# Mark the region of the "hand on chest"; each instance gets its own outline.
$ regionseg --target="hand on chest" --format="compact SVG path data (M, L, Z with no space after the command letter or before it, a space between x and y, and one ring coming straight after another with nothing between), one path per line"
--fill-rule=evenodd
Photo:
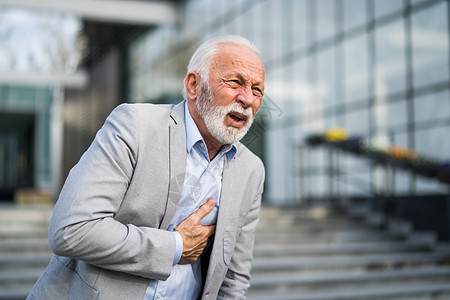
M218 210L220 202L220 198L222 183L223 159L216 161L214 160L210 162L203 160L204 161L192 160L188 158L185 177L178 205L177 211L171 223L175 226L177 225L195 211L209 199L213 199L215 203L215 206L211 212L201 220L201 225L211 225L216 223Z

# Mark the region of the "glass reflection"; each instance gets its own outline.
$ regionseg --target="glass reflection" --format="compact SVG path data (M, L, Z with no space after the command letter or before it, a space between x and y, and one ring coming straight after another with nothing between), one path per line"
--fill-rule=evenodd
M416 140L416 149L418 153L439 159L444 160L448 160L450 151L450 140L448 139L448 135L450 131L450 126L447 125L428 129L418 130L417 131L415 136Z
M309 133L325 130L333 126L342 126L352 133L361 134L383 147L394 141L398 146L409 147L414 140L418 151L432 155L439 151L450 153L450 146L442 136L448 136L450 128L442 125L450 118L450 101L447 85L449 78L449 47L447 10L449 1L431 1L429 6L415 5L411 13L411 38L412 44L408 45L407 16L401 13L408 1L398 0L276 0L256 1L195 0L186 2L187 7L179 28L163 31L161 26L153 30L144 38L134 42L130 54L130 93L134 101L150 101L166 93L179 95L187 61L199 42L209 36L237 33L243 35L256 43L261 49L262 61L267 64L266 93L283 111L283 115L265 133L265 145L268 189L265 196L275 202L294 198L298 194L314 196L328 195L330 187L328 175L311 172L303 175L291 176L296 170L290 160L293 154L292 145L301 142ZM306 170L326 167L328 158L324 151L316 149L298 165ZM369 171L362 165L344 155L340 165L341 169L351 166L364 178ZM334 179L342 194L352 195L360 192L351 185L352 178L344 176L344 181ZM427 88L417 90L411 103L406 100L407 80L409 74L414 80L414 88ZM398 191L409 191L411 179L408 175L398 174ZM365 27L371 8L375 19L374 27ZM413 62L411 75L406 55L411 45ZM301 177L305 190L294 189ZM446 90L438 92L431 85L441 83L438 87ZM414 116L409 116L409 104L413 105ZM374 95L369 94L374 83ZM373 105L368 105L373 95ZM414 126L408 126L409 121L414 122ZM370 76L373 69L375 77Z
M375 93L377 96L390 94L395 92L404 91L406 87L405 45L405 40L404 21L401 20L388 25L378 28L375 32L376 50L376 68Z
M336 10L335 5L335 0L317 0L313 2L317 3L316 4L316 40L319 41L328 38L332 37L334 35L335 23L335 14Z
M413 70L414 86L417 87L434 83L447 81L449 78L449 59L448 55L449 51L449 39L447 13L447 2L441 2L427 9L411 15L412 31Z
M368 69L367 46L367 35L365 34L347 41L344 45L344 63L345 85L345 97L347 103L359 100L367 100L368 96Z
M448 119L450 115L450 103L449 94L448 90L442 92L430 94L414 98L414 117L416 122L426 122L433 121L441 119Z
M379 18L393 13L398 12L403 9L404 4L405 0L372 0L374 9L375 17L375 18Z
M332 48L318 54L318 68L317 87L318 101L323 104L324 109L328 109L332 107L336 106L336 86L335 78L336 70L334 53L334 49Z
M343 4L344 22L344 30L348 30L365 24L367 22L366 5L366 1L356 0L344 0Z

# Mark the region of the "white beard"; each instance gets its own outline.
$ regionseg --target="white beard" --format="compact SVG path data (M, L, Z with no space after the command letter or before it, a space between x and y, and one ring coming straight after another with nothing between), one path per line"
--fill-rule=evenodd
M196 103L197 109L199 114L203 119L208 130L213 137L223 144L232 144L239 141L246 135L252 124L254 119L251 107L244 109L240 104L235 102L227 106L216 106L208 85L202 82L199 94ZM230 112L236 112L246 116L247 117L243 127L241 129L231 126L226 126L224 123L225 119Z

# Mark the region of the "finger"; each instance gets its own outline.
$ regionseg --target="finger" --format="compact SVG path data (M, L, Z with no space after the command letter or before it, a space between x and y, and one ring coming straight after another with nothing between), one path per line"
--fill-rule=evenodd
M212 236L215 232L216 225L215 227L215 225L212 225L208 226L204 226L207 230L207 235L208 237Z
M208 199L197 211L192 214L198 219L198 221L199 223L201 219L210 213L213 209L215 204L214 200L210 199Z

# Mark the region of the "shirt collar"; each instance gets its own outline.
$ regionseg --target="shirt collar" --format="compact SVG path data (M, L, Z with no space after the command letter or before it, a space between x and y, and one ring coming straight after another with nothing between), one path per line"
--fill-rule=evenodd
M206 152L206 145L190 113L188 108L187 101L185 101L185 113L186 135L186 148L188 155L197 143L205 145L202 147ZM236 148L235 144L227 144L222 147L218 154L219 157L225 154L228 161L231 161L235 156L237 152L237 148ZM206 154L207 157L207 153Z

